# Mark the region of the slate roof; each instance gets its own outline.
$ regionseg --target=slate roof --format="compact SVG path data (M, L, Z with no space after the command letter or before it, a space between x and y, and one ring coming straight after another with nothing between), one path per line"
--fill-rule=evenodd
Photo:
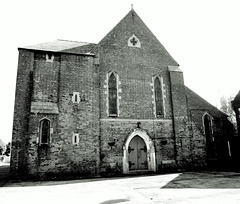
M126 34L130 29L132 33L133 30L138 31L138 35L142 35L149 38L147 41L151 41L152 50L157 50L159 57L165 62L169 65L179 65L172 57L165 48L150 30L145 24L142 20L133 9L104 37L98 44L91 43L74 41L62 40L57 40L49 42L19 48L21 49L38 50L43 51L58 52L74 54L83 54L94 55L94 51L97 51L99 47L103 44L109 45L114 38L113 36L118 35Z
M61 40L56 40L54 41L48 42L34 45L30 46L22 47L22 49L38 50L42 51L59 52L64 52L68 53L77 54L89 53L90 51L96 44L92 43L82 42L75 41Z
M200 111L204 112L206 111L212 115L212 116L218 118L225 119L229 116L228 115L219 110L219 109L208 102L193 91L186 86L185 87L185 91L187 99L187 103L188 109L195 111Z
M62 50L66 53L77 54L87 53L85 54L91 54L91 50L97 45L94 43L90 43L80 46L64 50Z

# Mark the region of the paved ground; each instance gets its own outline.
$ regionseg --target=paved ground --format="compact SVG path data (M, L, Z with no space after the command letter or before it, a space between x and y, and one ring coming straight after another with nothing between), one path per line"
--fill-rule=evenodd
M224 203L240 203L240 173L232 172L189 172L185 173L176 173L172 174L130 177L125 177L102 179L104 178L66 181L24 182L14 182L10 181L3 186L0 190L0 203L22 203L26 204L30 203L39 204L44 202L49 203L62 203L95 204L111 204L118 203L129 204L168 203L172 204L179 203L200 203L211 204L215 203L219 204Z

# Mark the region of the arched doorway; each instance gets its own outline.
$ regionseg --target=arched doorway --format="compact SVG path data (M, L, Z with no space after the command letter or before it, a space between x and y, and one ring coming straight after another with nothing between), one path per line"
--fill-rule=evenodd
M128 147L128 154L129 170L146 170L148 169L147 156L147 148L145 143L143 139L137 135L130 141L130 143Z
M149 136L147 135L145 131L138 129L128 136L123 147L123 173L127 174L136 171L156 171L155 150L153 142Z

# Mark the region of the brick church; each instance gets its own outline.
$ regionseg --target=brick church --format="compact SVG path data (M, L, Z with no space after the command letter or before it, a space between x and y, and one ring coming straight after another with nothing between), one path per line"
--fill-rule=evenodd
M178 64L139 17L133 9L97 44L60 40L27 47L19 48L19 56L16 88L10 172L13 178L34 178L43 179L51 177L87 177L155 172L162 172L203 167L216 163L224 165L231 155L231 142L232 126L226 115L210 104L184 85L183 74Z

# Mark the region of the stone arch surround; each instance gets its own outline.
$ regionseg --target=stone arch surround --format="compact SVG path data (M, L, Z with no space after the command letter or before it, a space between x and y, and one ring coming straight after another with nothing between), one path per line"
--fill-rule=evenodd
M141 137L144 141L146 145L147 149L147 157L148 167L148 171L152 171L155 172L156 170L156 165L155 152L155 148L152 139L147 135L145 131L138 129L137 129L128 136L123 146L123 173L126 174L130 173L128 159L128 148L131 140L136 136L137 136Z

